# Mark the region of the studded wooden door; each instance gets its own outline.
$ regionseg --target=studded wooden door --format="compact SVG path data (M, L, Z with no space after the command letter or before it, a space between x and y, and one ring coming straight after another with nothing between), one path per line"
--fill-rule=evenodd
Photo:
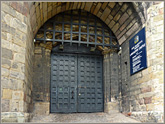
M62 54L52 54L51 59L51 112L77 112L77 55L71 54L64 54L60 53Z
M98 56L80 55L78 55L78 112L99 112L103 111L103 94L102 77L102 57Z
M72 112L99 112L103 111L103 99L102 68L102 57L100 56L93 55L71 54L57 53L59 54L52 54L51 61L51 112L65 112L63 113Z

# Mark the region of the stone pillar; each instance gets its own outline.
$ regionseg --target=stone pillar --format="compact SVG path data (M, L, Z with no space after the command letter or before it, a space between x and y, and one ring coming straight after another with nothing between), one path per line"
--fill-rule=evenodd
M103 63L104 71L104 94L105 112L119 111L118 104L118 98L119 94L118 87L118 70L119 66L118 61L118 56L117 51L111 50L107 51L109 52L104 52L104 65Z
M47 42L46 44L40 43L36 43L35 46L34 63L34 77L33 88L33 92L34 110L34 114L40 114L42 115L49 114L50 106L50 58L51 53L52 43Z

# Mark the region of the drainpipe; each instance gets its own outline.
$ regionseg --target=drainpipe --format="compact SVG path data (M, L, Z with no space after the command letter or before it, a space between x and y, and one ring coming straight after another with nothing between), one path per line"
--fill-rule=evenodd
M119 73L119 90L118 94L119 98L118 96L119 104L119 112L123 113L122 112L122 69L121 60L121 56L122 50L120 46L118 54L119 58L119 64L120 66L119 71L118 75Z

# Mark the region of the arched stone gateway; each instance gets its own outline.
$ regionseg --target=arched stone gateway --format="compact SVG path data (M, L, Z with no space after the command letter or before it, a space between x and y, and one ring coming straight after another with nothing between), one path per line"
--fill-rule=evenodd
M81 94L79 91L68 92L56 92L56 89L51 90L50 86L52 78L51 74L55 74L56 79L65 80L65 73L70 72L62 70L62 74L64 78L60 79L61 77L57 75L51 69L57 70L56 67L58 63L62 63L60 68L66 66L64 60L68 61L66 58L70 58L67 64L82 68L81 65L88 57L89 61L82 65L86 68L90 68L91 74L81 80L88 80L96 83L97 79L93 80L92 74L94 74L96 78L97 66L96 55L103 56L103 60L97 63L104 63L97 68L103 67L102 72L98 70L99 76L102 74L102 91L100 94L105 96L99 98L99 92L96 85L91 85L90 90L88 91L84 89L84 93L89 95L82 98L88 103L88 97L90 98L91 105L85 105L84 108L91 108L94 106L91 112L95 111L97 109L96 104L101 103L102 108L101 110L105 112L116 111L127 113L133 117L143 122L163 122L163 73L163 47L164 49L163 38L163 24L164 2L2 2L1 18L2 16L2 29L1 37L2 43L2 74L1 78L2 98L2 122L23 122L28 121L35 114L49 114L51 109L50 104L51 99L57 99L62 94L63 101L66 93L68 101L62 102L62 104L72 104L72 95ZM130 66L129 41L145 26L145 34L146 46L147 68L140 71L132 75L130 73ZM62 27L56 25L57 18L52 24L54 28L48 31L44 25L50 20L62 13L75 11L79 10L97 17L95 24L90 25L90 17L85 20L81 20L80 12L78 15L79 17L78 21L83 23L76 23L79 28L75 28L78 35L73 31L73 24L62 21ZM58 62L52 66L51 59L51 54ZM71 28L71 31L65 31L65 24L69 24ZM42 40L37 38L38 33L43 31L40 36L44 35ZM76 64L71 62L71 58L78 58L74 60L78 63ZM97 20L101 21L101 27L97 26ZM96 98L105 100L102 103L96 100ZM56 26L62 28L62 31L56 30ZM80 74L80 69L75 70L79 76ZM60 98L59 101L51 104L56 104L60 103ZM69 53L71 49L74 57ZM67 40L68 40L69 45L65 45ZM79 87L79 83L73 86ZM138 41L138 37L135 38L136 42ZM86 59L85 56L88 52L88 56ZM102 33L101 35L99 32L99 28ZM63 53L65 57L61 57ZM81 72L86 74L89 72ZM80 97L76 97L77 99L81 99ZM75 104L79 104L76 100ZM51 97L55 94L56 97ZM58 107L55 107L56 112ZM95 63L93 66L91 62ZM93 33L89 33L93 30ZM49 34L50 38L47 37ZM82 24L87 22L87 24ZM44 27L42 31L42 26ZM59 69L59 74L61 73ZM84 76L85 74L80 75Z

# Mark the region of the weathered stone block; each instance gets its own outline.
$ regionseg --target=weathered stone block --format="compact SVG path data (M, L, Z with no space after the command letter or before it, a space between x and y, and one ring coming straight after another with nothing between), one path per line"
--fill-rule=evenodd
M115 2L111 2L108 4L112 9L114 7L116 3Z
M144 104L144 99L139 99L138 101L140 105Z
M116 23L112 29L113 32L116 32L119 28L119 23Z
M6 58L11 60L13 57L13 52L11 50L4 48L2 48L2 57Z
M149 111L153 111L155 106L154 104L146 104L146 110Z
M114 16L115 16L120 9L120 6L117 2L115 6L112 10L111 15Z
M1 103L2 106L1 109L2 112L9 112L10 108L10 101L6 99L0 99L2 100Z
M12 45L11 43L11 50L12 50L19 53L25 54L25 48L17 45L13 43Z
M9 69L3 68L1 68L2 76L9 76Z
M4 123L11 122L17 122L17 118L2 118L2 122L6 122Z
M6 14L4 18L5 23L10 26L11 26L13 19L13 17L11 15L7 14Z
M25 63L25 55L24 55L20 53L15 53L14 56L14 61L21 62L21 63Z
M25 66L26 65L18 62L13 62L11 66L11 69L15 71L22 72L24 72Z
M8 77L6 77L2 76L1 79L1 88L4 88L11 89L12 85L12 83L11 85Z
M103 10L105 9L108 3L109 2L103 2L103 3L101 7Z
M19 20L15 18L13 20L12 27L13 27L25 33L27 33L27 25L22 22Z
M94 11L94 15L96 15L98 12L102 4L100 3L98 3Z
M108 26L111 28L115 25L115 21L112 20Z
M11 112L18 112L19 110L19 100L13 100L12 98L11 102L12 104L11 108Z
M119 22L121 24L123 24L128 17L129 17L127 13L124 13L120 19Z
M13 91L12 94L12 99L15 100L23 100L24 96L24 92L22 91Z
M101 17L101 18L104 22L105 20L108 16L111 11L107 6L106 8L102 14Z
M24 101L22 100L20 101L19 102L19 110L20 112L24 112Z
M16 11L11 7L10 6L3 3L2 2L1 8L2 6L1 10L13 16L16 16Z
M2 95L3 97L1 98L6 99L11 99L12 97L12 90L8 89L3 89L3 94Z
M45 115L49 114L49 108L50 110L49 105L51 103L47 102L36 102L35 105L35 109L34 113L37 114L41 115ZM41 110L41 108L42 108L42 109Z
M17 117L17 119L18 123L22 123L25 122L25 118L23 117Z
M147 104L153 103L152 102L152 97L144 97L144 103Z
M163 20L163 14L161 15L155 16L153 19L154 23L155 22Z
M10 87L12 88L10 89L19 90L23 90L24 86L24 82L25 81L21 80L10 78L9 81L9 83L5 82L9 85L7 86L12 85Z
M25 75L22 73L14 71L11 70L10 72L10 76L18 79L24 80L25 79Z
M16 28L15 30L15 28L11 27L5 23L2 22L2 31L5 31L10 33L14 35L15 33Z
M1 30L1 43L2 41L3 40L7 40L7 32L2 32Z
M121 9L122 12L126 12L125 11L128 7L127 3L124 3Z
M142 93L149 92L151 92L151 86L146 86L148 87L143 87L141 90Z

